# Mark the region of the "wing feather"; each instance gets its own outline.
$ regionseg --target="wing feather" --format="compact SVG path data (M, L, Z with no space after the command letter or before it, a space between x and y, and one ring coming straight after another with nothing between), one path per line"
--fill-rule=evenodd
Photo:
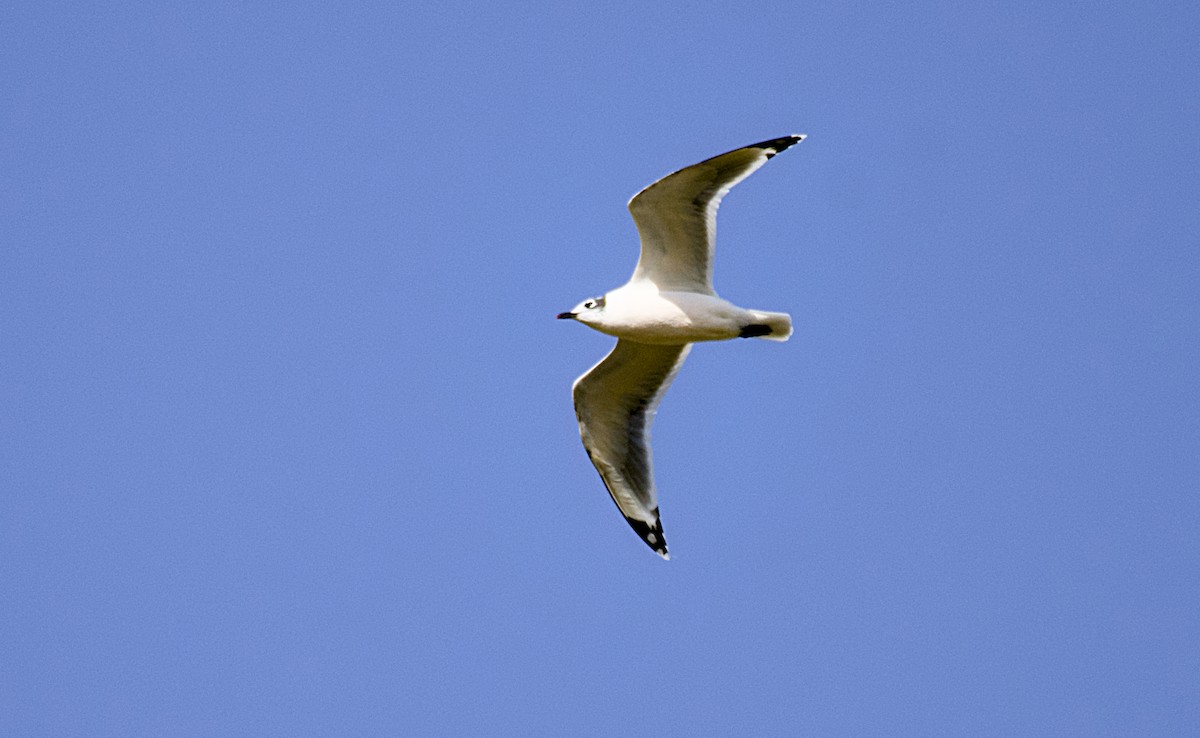
M717 209L728 191L764 164L768 159L802 140L804 135L792 135L750 145L719 155L666 176L647 187L632 198L628 206L637 226L641 240L641 254L631 280L650 280L661 290L679 290L713 294L712 279Z
M586 450L614 501L631 526L651 548L666 558L668 549L662 531L653 476L650 443L650 429L659 404L687 355L691 345L649 345L621 339L605 358L576 381L573 387L573 397L582 440Z

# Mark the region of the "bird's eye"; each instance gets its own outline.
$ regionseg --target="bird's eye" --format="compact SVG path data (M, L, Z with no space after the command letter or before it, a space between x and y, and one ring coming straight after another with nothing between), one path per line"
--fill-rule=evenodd
M596 307L596 300L586 300L583 306L587 309L592 309Z

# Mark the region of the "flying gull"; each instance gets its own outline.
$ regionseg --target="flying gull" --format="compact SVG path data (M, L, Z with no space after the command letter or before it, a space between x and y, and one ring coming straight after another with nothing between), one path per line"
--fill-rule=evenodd
M640 191L628 204L641 238L641 254L629 283L598 297L588 299L556 318L572 319L618 339L613 351L573 383L573 398L583 444L619 510L636 533L665 560L669 557L661 523L652 470L650 431L657 407L694 342L746 338L786 341L793 331L789 314L743 309L717 296L712 285L716 216L722 197L774 155L805 139L805 135L791 135L742 147L670 174Z

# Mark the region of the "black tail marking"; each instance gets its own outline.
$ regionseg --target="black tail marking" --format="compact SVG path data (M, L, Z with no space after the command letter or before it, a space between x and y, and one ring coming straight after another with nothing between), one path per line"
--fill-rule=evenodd
M773 331L772 327L766 324L749 324L741 329L738 337L746 338L758 337L772 335Z

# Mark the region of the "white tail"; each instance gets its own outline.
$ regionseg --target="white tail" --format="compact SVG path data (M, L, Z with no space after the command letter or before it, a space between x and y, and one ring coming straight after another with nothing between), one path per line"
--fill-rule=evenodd
M753 337L782 342L787 340L793 333L791 317L785 313L770 312L750 310L754 322L742 329L742 337Z

